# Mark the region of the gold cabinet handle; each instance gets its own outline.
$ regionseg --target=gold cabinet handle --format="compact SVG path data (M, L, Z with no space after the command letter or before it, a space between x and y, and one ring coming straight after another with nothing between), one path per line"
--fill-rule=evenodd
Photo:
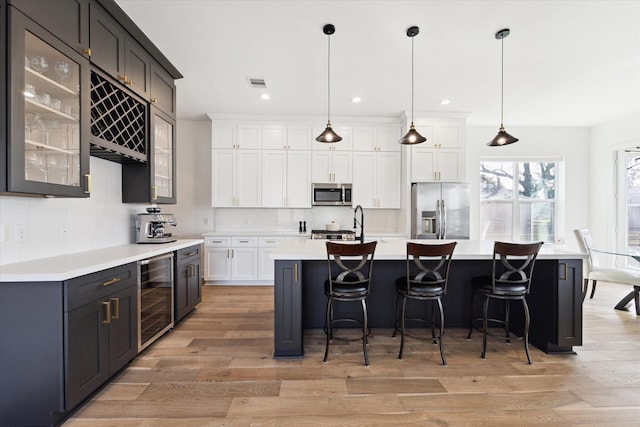
M294 282L298 282L298 265L296 262L294 265Z
M117 297L115 297L110 300L114 303L112 308L114 312L116 313L111 315L111 318L115 320L119 319L119 298Z
M152 186L152 200L156 200L158 199L157 186L153 185L155 186Z
M113 278L109 280L102 283L101 284L100 286L103 287L109 286L119 282L121 281L121 278Z
M151 103L156 104L158 103L158 99L156 98L152 98L150 99Z
M91 56L91 48L86 48L82 50L82 53L88 56Z
M110 305L111 305L110 301L102 301L102 306L104 314L104 318L102 322L104 324L110 324L111 322L111 309Z
M191 252L186 254L182 257L187 258L195 255L199 252L195 251L193 251ZM218 242L219 244L219 241Z
M87 190L85 190L85 194L91 194L92 190L92 178L90 174L85 174L85 176L87 184Z

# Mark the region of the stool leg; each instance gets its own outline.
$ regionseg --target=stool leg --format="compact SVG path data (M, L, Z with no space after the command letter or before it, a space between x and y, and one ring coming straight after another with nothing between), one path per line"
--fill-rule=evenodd
M531 357L530 357L528 341L528 337L530 318L528 306L525 298L522 298L522 302L525 316L525 320L524 339L525 350L529 366L530 365L532 365Z
M640 286L634 286L634 297L635 303L636 315L640 315Z
M440 314L440 335L439 340L440 352L442 360L443 366L447 366L447 364L444 352L443 345L444 323L444 314L441 300L439 297L437 300L439 308Z
M488 311L489 297L486 295L484 295L483 316L483 345L481 357L482 359L486 359L486 351L487 335Z
M401 323L401 343L400 350L398 358L399 359L401 360L403 356L403 352L405 336L405 315L406 297L402 296L401 313L400 321Z
M473 307L475 296L475 291L472 291L471 301L470 310L470 322L469 331L467 336L467 340L470 340L473 328Z
M323 360L326 364L328 358L328 354L329 348L330 338L332 335L332 331L331 318L330 314L332 310L332 300L329 296L327 304L325 321L326 323L326 341L325 352Z
M436 305L436 301L432 299L432 319L431 324L432 338L432 342L436 345L437 341L435 334L435 325Z
M593 280L591 293L590 295L590 299L593 299L595 293L597 281L595 280Z
M366 366L369 366L369 363L367 351L367 341L368 321L368 317L367 313L366 300L362 298L361 304L362 302L363 314L363 348L365 363Z
M395 318L394 331L392 337L396 338L396 333L397 333L400 320L400 314L399 310L400 310L399 304L400 294L398 293L396 294L395 313Z
M511 343L510 336L510 301L508 300L504 300L505 302L505 339L507 343Z
M588 278L584 278L583 283L583 292L582 299L583 303L587 294L588 289L589 279Z

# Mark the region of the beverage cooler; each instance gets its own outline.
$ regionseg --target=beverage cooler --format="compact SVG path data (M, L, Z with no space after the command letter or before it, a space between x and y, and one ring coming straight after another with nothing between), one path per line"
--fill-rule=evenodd
M139 334L138 338L138 350L140 351L147 347L162 335L174 326L173 319L173 294L174 279L173 268L173 253L144 260L138 262L138 302L139 306L138 315Z

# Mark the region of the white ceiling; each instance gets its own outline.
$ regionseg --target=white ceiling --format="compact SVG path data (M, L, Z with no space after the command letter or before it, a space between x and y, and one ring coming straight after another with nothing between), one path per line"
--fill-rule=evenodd
M129 15L185 77L178 81L178 118L201 119L206 113L327 116L327 36L321 31L325 23L335 24L336 32L331 38L331 116L374 116L397 117L411 106L411 42L405 30L414 24L421 28L415 40L415 112L468 112L470 125L500 125L500 41L494 38L495 32L507 26L512 32L504 41L504 121L508 131L509 126L592 126L622 116L640 113L640 1L481 1L366 1L176 0L116 0ZM270 101L259 99L261 91L248 86L247 77L265 78ZM438 103L443 97L452 100L446 107ZM358 105L349 101L356 95L363 99Z

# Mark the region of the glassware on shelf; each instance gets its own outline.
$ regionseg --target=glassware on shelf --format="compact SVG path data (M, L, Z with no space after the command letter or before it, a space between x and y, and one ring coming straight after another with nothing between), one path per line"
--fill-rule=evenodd
M35 86L31 84L27 83L25 85L24 96L28 98L35 98L36 92Z
M51 102L51 98L50 94L46 93L36 93L35 99L38 103L46 106L50 106Z
M64 83L70 75L71 73L71 67L69 63L69 62L61 60L57 60L54 65L54 70L56 74L60 78L60 82L64 84Z
M48 145L49 141L49 132L44 123L40 114L38 113L25 113L25 122L28 127L28 136L25 134L25 138L31 141L41 143ZM27 127L25 125L25 130Z
M31 57L31 60L30 65L31 63L31 68L37 72L43 74L48 70L48 65L49 67L48 60L43 56L39 55Z

